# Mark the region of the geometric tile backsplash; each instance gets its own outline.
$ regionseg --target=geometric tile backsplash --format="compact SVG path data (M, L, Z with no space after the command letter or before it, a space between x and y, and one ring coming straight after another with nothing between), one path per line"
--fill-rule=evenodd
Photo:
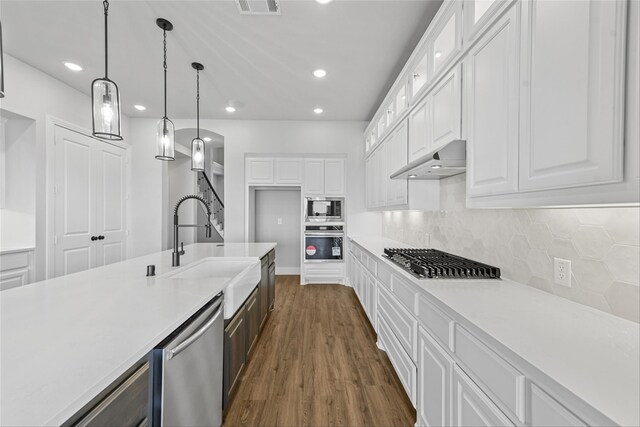
M403 211L383 212L383 236L419 247L431 247L497 266L505 277L636 322L640 321L640 208L505 209L466 209L465 204L465 174L441 180L441 211ZM572 267L571 288L554 284L553 261L555 257L571 260Z

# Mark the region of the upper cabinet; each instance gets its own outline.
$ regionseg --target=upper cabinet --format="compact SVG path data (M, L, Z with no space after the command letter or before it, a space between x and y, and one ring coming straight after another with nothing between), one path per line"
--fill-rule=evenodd
M346 192L345 177L345 159L307 159L305 162L305 175L304 194L310 195L344 196Z
M275 159L276 164L275 171L275 184L302 184L303 178L303 169L304 165L302 159L288 158Z
M467 207L525 207L615 204L636 204L640 202L640 144L638 136L638 61L640 41L638 37L638 2L622 0L594 1L499 0L445 0L367 129L367 155L392 139L404 120L408 120L407 161L413 162L456 139L465 140L467 149ZM393 174L392 163L377 166L371 161L369 175L379 177L381 172ZM374 205L385 207L386 194L373 199ZM413 204L411 188L409 184L409 200Z
M443 4L443 11L439 16L432 33L428 38L427 49L427 53L429 60L429 81L450 65L462 50L462 11L463 1L454 1Z
M248 158L246 161L246 180L247 184L274 184L274 160L270 158Z
M512 193L518 191L518 92L519 38L520 4L516 4L469 51L464 62L465 75L467 160L467 192L469 196L481 196L495 194Z
M520 125L520 192L618 182L622 180L624 124L625 79L626 4L620 1L578 1L564 2L532 1L523 4L522 23Z

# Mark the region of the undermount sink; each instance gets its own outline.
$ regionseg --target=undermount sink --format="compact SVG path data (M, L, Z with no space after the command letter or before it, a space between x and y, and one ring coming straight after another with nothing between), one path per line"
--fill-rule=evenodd
M192 263L166 274L160 277L166 279L192 281L198 281L217 278L216 279L230 278L224 291L224 319L230 319L248 297L261 279L261 265L259 260L255 258L203 258L205 259Z

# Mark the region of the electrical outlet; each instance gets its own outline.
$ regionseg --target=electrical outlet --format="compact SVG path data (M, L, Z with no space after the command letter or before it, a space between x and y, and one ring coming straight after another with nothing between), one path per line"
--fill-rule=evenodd
M554 258L554 281L556 284L568 287L571 287L571 261L559 258Z
M277 218L277 223L278 225L282 225L283 223L283 222L282 218Z

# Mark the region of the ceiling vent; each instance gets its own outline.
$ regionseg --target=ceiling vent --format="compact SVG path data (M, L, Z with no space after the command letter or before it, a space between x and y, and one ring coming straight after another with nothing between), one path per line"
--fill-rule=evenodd
M277 0L235 0L240 14L245 15L280 15L280 9L279 4Z

